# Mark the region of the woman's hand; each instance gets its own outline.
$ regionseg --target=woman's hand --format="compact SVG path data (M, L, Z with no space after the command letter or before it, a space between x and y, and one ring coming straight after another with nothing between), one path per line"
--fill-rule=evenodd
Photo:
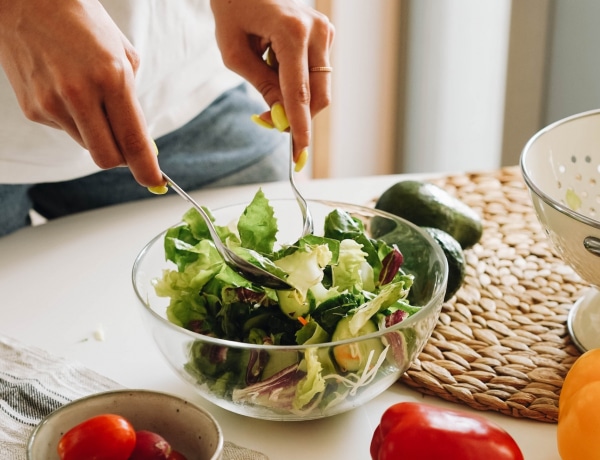
M327 72L309 72L310 67L330 67L330 49L334 36L334 28L326 16L297 0L210 0L216 22L216 36L225 64L256 87L271 108L276 102L282 104L294 135L294 158L298 160L299 154L311 144L311 118L328 105L331 99L331 74ZM262 57L269 47L275 60L268 65ZM261 116L270 120L267 112Z
M64 130L74 139L87 149L98 166L105 169L120 166L128 166L139 183L146 186L154 186L165 183L160 173L152 141L148 133L144 117L135 93L134 80L139 63L139 59L134 49L97 0L64 1L26 0L0 0L0 62L12 85L24 114L33 121Z

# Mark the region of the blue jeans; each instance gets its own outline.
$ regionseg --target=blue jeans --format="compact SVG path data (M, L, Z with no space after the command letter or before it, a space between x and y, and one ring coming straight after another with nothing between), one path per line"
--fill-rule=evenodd
M264 108L261 103L249 96L244 84L225 93L194 119L178 130L156 139L161 168L183 188L189 190L282 180L287 177L289 164L288 136L274 130L269 130L259 127L250 120L251 114L263 112ZM73 180L53 183L33 184L0 184L0 237L30 224L29 212L32 208L46 218L51 219L101 207L135 200L151 198L153 195L135 181L128 168L115 168Z

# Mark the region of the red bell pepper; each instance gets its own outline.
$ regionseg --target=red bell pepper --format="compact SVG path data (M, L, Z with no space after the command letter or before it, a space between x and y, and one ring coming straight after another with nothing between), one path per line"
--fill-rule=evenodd
M420 403L404 402L390 406L384 413L379 425L374 432L370 447L372 460L482 460L523 460L523 454L514 439L502 428L481 416Z

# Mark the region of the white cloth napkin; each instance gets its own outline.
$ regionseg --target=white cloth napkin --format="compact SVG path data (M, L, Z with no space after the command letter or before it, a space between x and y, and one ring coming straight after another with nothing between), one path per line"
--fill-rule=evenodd
M26 445L28 437L38 423L54 410L71 401L94 393L122 388L119 384L82 366L81 364L51 355L40 349L25 345L8 337L0 336L0 459L5 460L24 460L26 456ZM225 442L223 460L269 460L264 454L238 446L230 442Z

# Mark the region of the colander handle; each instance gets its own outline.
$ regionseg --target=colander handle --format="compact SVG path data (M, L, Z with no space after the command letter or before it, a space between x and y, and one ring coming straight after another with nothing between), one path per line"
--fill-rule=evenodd
M584 239L583 244L587 251L594 255L599 256L600 258L600 239L599 239L595 237L589 236Z

